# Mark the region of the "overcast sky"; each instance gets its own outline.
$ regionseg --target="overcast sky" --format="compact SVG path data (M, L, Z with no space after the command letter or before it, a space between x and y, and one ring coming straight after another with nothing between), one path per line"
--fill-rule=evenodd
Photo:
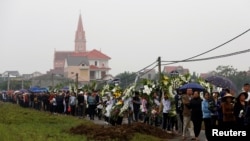
M154 62L159 55L164 60L181 60L201 53L217 46L227 41L250 28L250 0L212 0L206 1L194 0L107 0L0 0L0 74L7 70L17 70L22 74L37 71L44 73L53 67L54 50L74 50L74 37L80 12L82 14L83 24L86 34L87 46L87 50L97 49L111 57L109 66L113 69L109 72L113 75L126 71L132 72L137 71ZM240 70L248 70L250 66L250 52L239 55L221 59L188 63L179 63L173 65L180 65L198 73L207 72L213 70L219 65L231 65ZM224 54L244 50L250 48L250 32L236 40L214 51L199 57L200 58Z

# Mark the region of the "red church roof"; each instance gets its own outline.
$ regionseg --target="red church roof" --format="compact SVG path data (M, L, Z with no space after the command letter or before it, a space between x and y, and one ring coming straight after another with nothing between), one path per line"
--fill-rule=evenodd
M110 57L95 49L91 50L93 51L88 52L87 57L90 59L112 59Z
M73 54L71 55L76 56L85 56L89 59L108 59L106 60L111 59L110 57L95 49L92 50L87 52L76 52Z
M70 56L75 52L71 51L56 51L54 57L55 57L54 60L63 60L69 56Z

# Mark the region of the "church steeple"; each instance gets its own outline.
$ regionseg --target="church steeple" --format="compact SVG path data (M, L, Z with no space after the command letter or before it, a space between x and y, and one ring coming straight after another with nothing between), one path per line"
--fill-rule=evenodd
M77 28L75 36L75 52L86 52L86 45L85 30L84 32L82 21L81 15L80 13L79 18Z

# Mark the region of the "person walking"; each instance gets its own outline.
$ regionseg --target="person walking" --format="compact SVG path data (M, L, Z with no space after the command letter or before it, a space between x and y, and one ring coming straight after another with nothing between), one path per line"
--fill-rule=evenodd
M223 97L223 101L221 106L222 106L223 122L223 128L225 128L225 130L229 130L235 128L235 122L236 124L235 120L236 121L234 113L234 105L233 101L234 97L229 93L228 93Z
M192 126L193 126L191 122L190 124L191 118L190 101L192 97L193 93L193 90L191 89L187 89L185 94L182 95L183 111L183 126L182 139L185 140L186 140L187 136L188 127L191 123L191 128L192 130ZM192 136L192 133L190 133L190 136ZM193 131L194 130L190 131L193 132Z
M78 104L78 114L79 118L83 118L84 112L83 114L84 110L84 105L85 101L84 98L83 91L80 91L79 95L77 96Z
M168 130L170 130L170 121L169 123L170 119L169 116L169 112L171 108L171 103L167 95L168 94L165 94L163 100L162 98L162 103L160 104L162 104L161 108L162 106L163 119L162 128L165 132L166 128Z
M139 97L139 93L137 90L135 93L135 96L134 96L132 101L133 105L134 119L137 123L138 122L140 109L141 101Z
M247 106L247 102L245 101L248 95L249 94L245 92L241 92L243 93L240 93L236 99L236 102L234 106L234 113L236 120L237 127L240 129L244 128L245 116Z
M200 134L202 122L202 98L201 100L200 95L198 91L194 91L193 96L193 97L190 102L191 115L191 119L193 123L194 127L195 140L198 141L199 134Z
M212 138L211 133L212 128L211 125L212 127L211 122L212 124L211 120L212 122L211 117L211 112L209 108L210 94L207 92L205 92L204 95L204 100L202 102L202 113L205 126L205 134L208 141L211 141L211 136Z
M76 115L76 109L75 111L76 107L76 96L75 95L77 94L74 93L73 92L69 98L69 105L71 110L69 111L71 111L71 115L74 116Z
M175 103L177 116L177 125L176 129L178 134L182 134L183 126L183 114L182 116L183 112L183 106L182 99L182 95L181 91L178 91L174 98L175 99Z
M93 93L87 97L87 101L89 110L89 114L90 120L94 120L95 112L96 104L97 102L96 101L95 94Z

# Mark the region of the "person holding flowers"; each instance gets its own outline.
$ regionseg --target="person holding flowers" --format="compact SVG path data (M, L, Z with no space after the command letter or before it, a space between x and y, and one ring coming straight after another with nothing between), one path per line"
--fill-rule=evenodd
M165 94L163 99L162 100L161 104L162 106L163 120L163 122L162 129L165 130L167 129L169 132L170 128L170 123L169 112L171 108L171 101L170 101L168 96L166 95L168 94Z
M149 107L149 103L145 95L142 95L141 104L141 110L143 117L143 122L149 124L149 118L148 113Z
M134 119L137 123L138 122L140 109L141 102L139 96L139 91L136 91L135 94L134 98L133 96L133 100L132 103L133 101L133 105Z

